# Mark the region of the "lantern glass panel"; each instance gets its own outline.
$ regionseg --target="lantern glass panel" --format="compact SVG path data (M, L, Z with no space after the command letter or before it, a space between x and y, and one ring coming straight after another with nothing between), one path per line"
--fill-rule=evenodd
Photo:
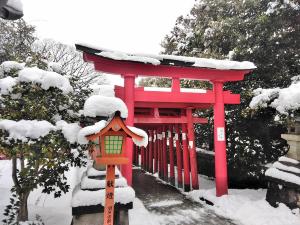
M105 148L106 154L121 154L122 150L123 138L123 136L105 136Z

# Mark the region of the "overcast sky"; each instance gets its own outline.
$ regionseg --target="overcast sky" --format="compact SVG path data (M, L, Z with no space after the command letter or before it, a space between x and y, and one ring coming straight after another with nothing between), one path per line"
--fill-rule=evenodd
M36 26L39 37L51 38L72 45L77 42L81 42L88 43L102 47L117 50L128 52L150 53L157 54L162 50L160 44L166 34L170 32L173 27L178 16L187 14L194 4L195 0L22 0L24 11L26 21Z

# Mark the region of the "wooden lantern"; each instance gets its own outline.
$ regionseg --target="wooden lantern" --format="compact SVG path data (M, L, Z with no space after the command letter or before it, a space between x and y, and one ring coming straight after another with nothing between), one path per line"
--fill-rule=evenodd
M120 116L120 112L116 112L114 116L102 130L97 133L92 135L86 136L87 139L93 142L100 147L100 155L95 157L96 163L99 164L107 165L106 174L106 192L105 197L104 220L104 225L113 225L114 216L114 199L115 177L115 165L128 164L129 160L126 156L125 150L125 146L126 138L130 137L140 141L145 138L131 131L125 124L123 120Z

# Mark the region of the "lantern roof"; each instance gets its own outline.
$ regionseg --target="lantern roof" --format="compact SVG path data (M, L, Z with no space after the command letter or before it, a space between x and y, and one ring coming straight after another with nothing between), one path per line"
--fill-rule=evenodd
M146 147L148 143L148 136L146 132L138 128L134 127L126 126L126 125L120 115L120 111L116 111L110 118L108 121L102 120L98 122L93 125L82 128L79 132L79 136L81 140L81 143L85 143L86 144L90 139L90 141L95 139L103 135L109 131L124 131L127 136L132 138L134 143L139 146L144 146Z

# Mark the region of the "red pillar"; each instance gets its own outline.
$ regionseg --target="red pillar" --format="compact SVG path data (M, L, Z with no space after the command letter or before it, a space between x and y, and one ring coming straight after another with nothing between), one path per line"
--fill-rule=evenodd
M215 96L214 113L214 132L215 164L215 168L216 190L216 196L220 196L228 194L227 173L227 169L226 148L225 125L224 101L223 96L223 82L214 82L214 92Z
M188 123L187 124L189 145L190 163L191 173L192 183L192 187L194 190L198 190L199 188L198 174L197 163L197 155L196 153L195 142L194 127L192 119L193 119L192 113L192 109L188 107L186 111Z
M145 148L145 171L149 171L149 143ZM148 134L149 136L149 133Z
M168 134L169 150L170 167L170 179L169 179L171 184L175 186L175 180L174 163L174 154L173 137L173 125L170 125L169 128Z
M189 155L187 141L187 129L186 124L182 124L182 137L183 153L183 157L184 175L184 191L189 191L191 190L190 185L190 174L189 159Z
M158 172L159 178L161 178L162 180L163 175L163 171L162 167L163 169L162 158L162 137L161 130L159 127L158 134L158 150L157 148L158 152Z
M153 131L151 130L149 130L149 150L148 148L149 152L149 164L148 162L149 166L148 169L150 173L153 173Z
M158 149L157 151L158 147L157 148L158 144L157 135L157 130L154 131L153 139L154 155L154 173L157 173L158 171L158 153L157 155Z
M167 156L167 143L166 132L166 128L167 127L163 126L162 136L163 148L163 176L165 181L168 181L168 165L167 161L168 163Z
M135 79L135 75L129 74L125 74L124 76L123 74L124 80L124 101L127 106L128 110L128 116L126 120L126 125L133 126L134 124L134 91ZM121 167L122 174L127 180L128 185L132 186L132 159L133 143L131 138L127 138L126 141L126 156L129 160L129 163Z
M182 187L182 157L182 153L181 149L180 142L179 138L180 132L178 124L175 125L175 130L176 150L176 154L177 170L177 175L178 187Z

